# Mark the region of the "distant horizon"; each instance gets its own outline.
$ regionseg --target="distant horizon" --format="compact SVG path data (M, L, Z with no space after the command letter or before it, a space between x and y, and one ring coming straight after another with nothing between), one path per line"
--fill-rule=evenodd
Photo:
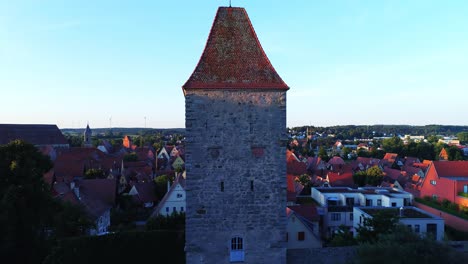
M414 127L435 126L451 126L464 127L468 127L468 125L464 125L436 124L418 125L396 124L377 124L369 125L359 124L357 125L351 124L347 125L335 125L327 126L305 125L292 126L294 127L287 126L286 128L303 127L309 126L310 127L329 127L350 126L409 126ZM111 127L113 128L105 127L98 127L94 128L90 126L90 130L97 129L169 129L167 130L174 129L185 129L185 127L163 127L165 128L159 127ZM84 129L87 127L79 128L60 128L59 126L59 129L64 130L77 130Z
M87 123L97 127L145 127L169 127L183 127L185 123L185 102L181 88L195 68L202 53L218 7L230 5L228 1L148 1L116 3L110 0L94 1L4 1L0 0L0 85L4 100L0 106L0 123L48 123L72 129L85 127ZM468 33L467 1L456 0L447 2L426 0L404 1L288 1L272 0L267 3L263 1L233 1L232 5L245 7L260 42L272 65L290 89L287 93L287 127L296 127L305 124L321 127L331 127L338 123L369 125L373 123L423 125L438 123L464 127L468 121L461 115L468 93Z

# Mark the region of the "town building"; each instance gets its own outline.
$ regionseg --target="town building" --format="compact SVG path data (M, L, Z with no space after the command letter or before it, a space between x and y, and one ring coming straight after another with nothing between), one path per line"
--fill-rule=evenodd
M179 173L171 186L168 182L168 190L155 209L152 214L152 218L158 215L168 216L174 213L185 213L186 209L186 193L185 189L186 187L184 174Z
M69 143L56 125L32 124L0 124L0 145L8 144L10 142L17 139L25 141L38 147L49 146L56 148L69 148Z
M353 211L354 215L353 225L355 230L364 224L364 218L372 218L379 212L385 211L397 218L399 223L400 224L409 228L414 232L424 236L430 236L439 241L443 240L444 232L444 219L441 218L413 206L407 206L396 208L374 207L354 207ZM357 236L357 232L354 232L354 236Z
M286 92L289 88L283 81L272 66L261 46L245 9L234 7L220 7L217 12L203 53L193 73L183 87L186 106L186 150L185 154L187 207L186 216L186 255L187 263L224 263L234 262L255 263L286 263L286 176L285 146L287 138L286 131Z
M343 225L352 229L354 216L353 213L353 208L357 206L372 206L395 207L408 206L413 204L413 195L409 193L393 188L369 187L362 187L357 189L338 187L325 187L317 188L313 187L311 191L311 197L319 204L320 208L318 208L320 214L322 218L322 224L321 228L324 236L329 237Z
M447 200L453 203L464 206L468 206L468 199L466 195L468 192L468 161L433 161L430 165L420 188L420 196L423 197L427 196L439 201Z

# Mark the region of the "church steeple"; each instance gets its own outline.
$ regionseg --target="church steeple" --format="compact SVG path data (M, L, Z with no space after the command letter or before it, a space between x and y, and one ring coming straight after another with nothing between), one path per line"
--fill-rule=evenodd
M86 128L84 132L83 139L83 145L86 147L92 147L91 136L92 136L92 132L89 126L89 123L88 123Z

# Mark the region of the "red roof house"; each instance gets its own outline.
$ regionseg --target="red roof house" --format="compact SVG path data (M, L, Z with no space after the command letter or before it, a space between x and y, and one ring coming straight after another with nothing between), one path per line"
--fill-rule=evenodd
M468 198L460 196L459 193L468 193L468 161L434 161L429 167L422 185L421 188L421 197L428 196L440 201L446 199L450 201L461 205L468 206Z

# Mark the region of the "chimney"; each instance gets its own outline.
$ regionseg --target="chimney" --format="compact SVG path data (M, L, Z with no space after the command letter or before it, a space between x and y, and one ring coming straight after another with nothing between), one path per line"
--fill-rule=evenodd
M75 182L73 181L71 182L70 183L70 188L72 191L75 187Z
M170 182L168 179L167 184L167 192L169 192L170 188Z

